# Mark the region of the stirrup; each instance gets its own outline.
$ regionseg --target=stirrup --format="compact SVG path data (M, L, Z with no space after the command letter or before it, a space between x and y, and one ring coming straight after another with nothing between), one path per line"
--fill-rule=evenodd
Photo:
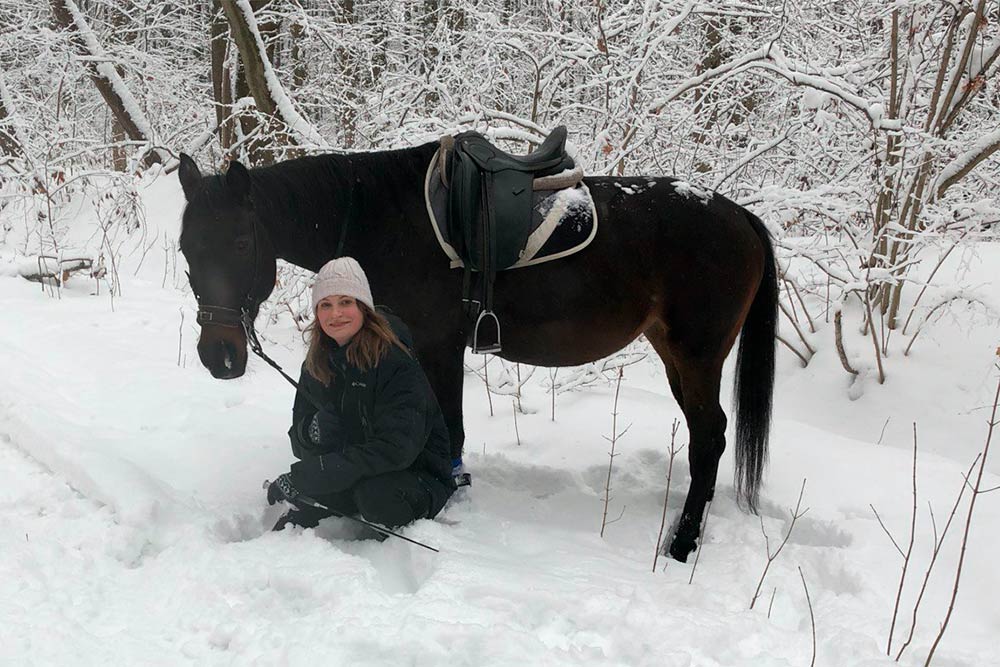
M496 353L501 351L500 328L498 319L493 311L484 311L479 314L476 322L473 339L473 353L478 354Z

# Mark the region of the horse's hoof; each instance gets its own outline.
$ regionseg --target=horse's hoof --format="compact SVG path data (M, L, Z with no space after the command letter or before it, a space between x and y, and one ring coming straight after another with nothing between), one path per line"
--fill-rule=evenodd
M669 556L679 562L684 563L687 561L687 557L695 550L696 546L695 541L681 540L675 539L670 546L669 551Z

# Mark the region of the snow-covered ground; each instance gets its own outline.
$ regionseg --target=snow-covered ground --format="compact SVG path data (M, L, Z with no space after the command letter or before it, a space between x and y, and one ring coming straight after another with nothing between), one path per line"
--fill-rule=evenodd
M600 385L558 396L554 423L541 370L528 382L515 436L511 399L495 396L491 418L483 382L472 372L466 376L466 462L475 479L436 520L415 523L404 534L440 548L438 555L400 541L355 541L352 527L333 519L316 530L268 532L279 511L266 505L260 482L286 470L291 458L286 435L293 390L271 369L252 359L246 377L226 383L212 379L197 361L192 297L179 289L184 277L160 243L122 255L122 296L93 295L94 281L75 276L58 295L10 274L0 282L0 664L291 664L426 665L809 665L813 635L803 578L815 617L816 665L893 665L885 653L902 560L873 515L872 504L905 550L912 505L912 423L917 422L919 451L917 531L893 646L904 641L935 533L929 502L940 534L966 470L983 445L995 385L996 320L978 310L941 319L922 333L909 360L891 359L883 387L867 376L854 387L838 363L827 324L813 338L820 351L804 371L784 350L779 365L770 464L759 518L741 512L733 502L730 454L725 458L696 566L662 559L651 571L665 488L670 425L680 414L655 358L627 368L619 402L619 427L632 426L617 444L610 515L619 518L599 537L614 386ZM956 608L934 664L952 666L1000 665L993 642L1000 623L999 493L979 497ZM922 605L913 641L899 664L922 666L952 591L964 511L952 526ZM162 177L147 188L147 241L176 238L182 197L174 177ZM953 267L987 304L1000 293L1000 247L986 245L955 259ZM285 368L296 369L304 350L289 319L264 330L268 350ZM755 609L748 608L767 560L762 524L776 548L805 479L804 514L769 570ZM669 493L668 524L687 492L687 463L682 455ZM850 331L845 344L858 357L870 340ZM11 273L12 246L2 249L0 275ZM83 211L76 242L93 245ZM1000 485L996 455L984 486Z

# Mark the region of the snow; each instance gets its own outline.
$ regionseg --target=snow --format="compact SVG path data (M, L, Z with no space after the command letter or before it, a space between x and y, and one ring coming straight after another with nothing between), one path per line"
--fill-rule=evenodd
M437 555L398 540L358 541L351 526L333 519L314 530L268 531L279 513L265 504L261 481L286 470L291 458L286 437L293 390L267 366L252 359L246 377L228 382L213 380L197 361L193 300L166 250L121 256L122 296L92 295L94 281L73 276L56 297L9 271L0 278L0 471L0 664L275 664L442 665L806 665L811 661L811 625L799 568L807 584L816 622L817 665L894 665L884 650L902 561L871 512L871 504L904 547L911 513L912 422L917 421L919 510L915 546L897 628L897 647L905 632L934 537L927 502L940 532L968 467L983 444L996 379L996 315L958 311L929 323L906 361L891 359L885 386L841 372L828 325L810 339L819 351L807 369L781 351L769 467L759 518L740 512L733 499L731 454L725 454L697 566L662 559L651 572L664 492L670 425L680 414L654 356L626 368L617 420L632 427L616 444L610 514L622 517L598 537L614 388L603 383L558 395L553 423L542 372L526 385L515 438L511 400L495 395L493 418L477 375L466 374L466 464L475 480L435 519L404 528L405 535L441 549ZM999 492L979 498L955 612L935 663L967 667L996 664L995 628L1000 626L1000 575L995 566ZM947 605L953 583L960 526L952 526L922 606L913 644L898 665L922 665ZM165 176L143 186L149 238L176 238L182 195L175 177ZM984 302L993 302L1000 280L1000 245L983 244L973 253L954 253L935 281L962 269ZM264 347L284 368L296 368L303 353L301 339L289 319L261 320ZM770 569L755 610L747 609L767 560L762 525L773 549L780 541L804 479L806 512ZM675 462L667 522L675 519L688 483L686 452ZM861 332L844 330L849 356L871 342ZM986 487L1000 485L997 457L987 465ZM723 401L728 405L732 369L727 365ZM479 369L484 359L469 355L468 365Z
M687 198L694 198L706 205L710 203L714 195L712 190L684 180L677 180L672 183L673 189L679 194Z

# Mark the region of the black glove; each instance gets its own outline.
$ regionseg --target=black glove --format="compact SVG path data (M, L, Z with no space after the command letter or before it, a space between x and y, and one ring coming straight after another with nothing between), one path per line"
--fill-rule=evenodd
M286 502L293 503L295 499L299 494L292 482L290 473L284 473L268 485L267 492L267 500L269 505L273 505L278 502Z
M315 418L319 432L319 442L326 451L339 449L343 438L343 431L339 415L331 409L326 409L318 412Z

